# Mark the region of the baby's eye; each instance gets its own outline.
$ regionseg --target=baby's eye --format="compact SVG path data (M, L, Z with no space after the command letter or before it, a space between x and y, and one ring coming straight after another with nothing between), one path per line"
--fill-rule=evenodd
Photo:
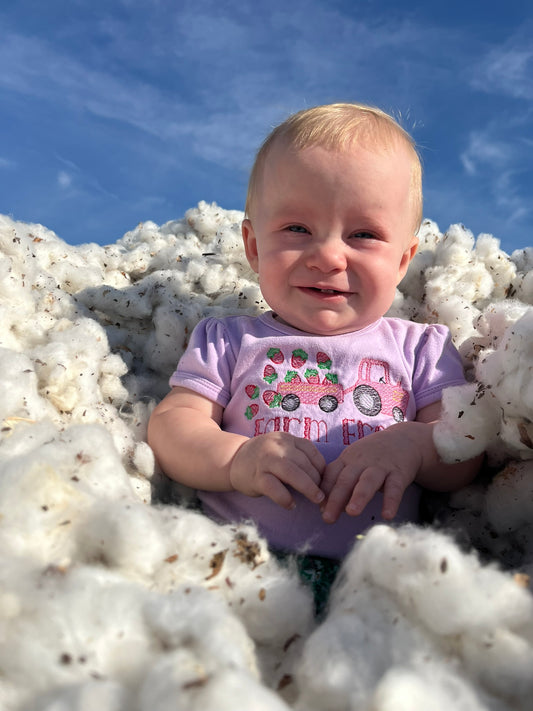
M289 225L286 229L289 231L299 233L308 233L308 232L307 228L306 228L301 225L294 224L296 225Z
M367 240L370 239L377 239L376 235L373 234L373 233L362 231L351 234L351 237L359 239Z

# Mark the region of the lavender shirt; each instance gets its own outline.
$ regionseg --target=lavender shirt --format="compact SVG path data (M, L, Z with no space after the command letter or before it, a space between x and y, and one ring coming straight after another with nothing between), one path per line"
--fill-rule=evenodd
M283 431L312 440L328 462L333 461L347 445L362 437L404 420L414 420L418 410L441 399L442 389L465 382L460 357L452 343L448 329L444 326L421 324L394 318L382 318L360 331L333 336L310 335L279 322L270 311L258 317L238 316L204 319L193 331L188 347L170 381L170 385L189 388L224 407L222 429L251 437L274 431ZM378 494L359 517L351 517L343 513L335 524L324 524L318 506L293 491L297 507L289 512L265 497L252 498L237 492L200 492L199 494L207 514L218 520L230 522L253 520L273 548L339 558L348 552L356 535L381 519L382 495ZM395 522L418 521L419 487L413 483L405 493Z

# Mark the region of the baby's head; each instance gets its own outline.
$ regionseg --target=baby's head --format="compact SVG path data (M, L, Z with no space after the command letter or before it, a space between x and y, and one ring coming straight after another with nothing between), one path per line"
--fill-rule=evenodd
M356 145L378 152L390 152L393 160L394 148L401 144L412 154L412 165L410 193L413 215L413 234L417 232L422 220L423 201L422 194L422 167L414 140L391 116L378 108L352 103L337 103L328 105L319 106L297 112L273 129L262 144L257 154L250 174L245 209L246 217L252 217L255 198L261 189L261 180L265 163L273 147L280 143L287 147L298 151L311 146L319 146L334 152L346 151Z
M335 104L306 110L293 115L273 131L260 148L251 175L242 232L248 262L258 274L263 297L279 319L300 330L323 335L334 335L359 330L374 322L386 313L394 300L396 289L416 251L418 241L416 237L422 214L421 167L412 139L391 117L379 110L351 104Z

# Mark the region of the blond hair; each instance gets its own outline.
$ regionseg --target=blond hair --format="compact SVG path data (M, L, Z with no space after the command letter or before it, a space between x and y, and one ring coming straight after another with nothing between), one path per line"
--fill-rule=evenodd
M352 103L337 103L315 107L297 112L273 129L264 141L258 151L250 174L245 209L245 213L249 218L267 156L276 140L284 140L290 146L298 150L315 145L319 145L329 150L338 151L348 149L355 143L374 148L388 149L393 147L398 140L402 141L413 154L411 177L410 195L414 216L414 228L416 233L422 220L422 167L414 140L390 115L375 107Z

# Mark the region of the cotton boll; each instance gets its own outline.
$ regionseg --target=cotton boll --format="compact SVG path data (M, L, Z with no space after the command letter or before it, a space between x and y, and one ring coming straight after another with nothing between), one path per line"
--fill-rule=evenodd
M38 393L38 381L32 361L25 355L14 352L8 349L0 348L0 387L3 395L0 401L0 417L3 421L4 433L8 433L19 419L23 418L31 421L38 419L55 416L55 410L49 402Z
M417 669L395 668L387 673L377 687L372 702L372 711L413 711L413 709L423 709L427 711L486 711L491 708L495 711L504 711L510 707L495 703L491 704L487 698L483 698L453 670L434 664L429 664L423 669Z
M61 434L50 425L36 425L34 436L26 437L25 447L21 447L17 441L23 434L16 432L8 441L10 450L1 465L0 490L0 512L2 516L0 535L4 549L36 558L44 563L61 563L74 555L74 530L92 505L95 497L114 499L133 499L134 495L127 475L122 467L117 453L107 432L101 426L86 426L73 427Z
M439 635L455 635L467 632L477 634L479 630L492 627L492 619L498 619L500 625L518 627L533 614L533 598L515 583L512 578L492 568L481 566L475 555L464 555L455 545L452 540L437 532L427 532L408 525L397 531L385 526L377 526L372 529L352 556L357 559L362 575L366 570L379 585L392 592L433 632Z
M426 309L430 318L449 327L454 343L458 346L467 339L475 335L474 321L479 315L479 310L472 305L465 299L455 294L448 295L444 289L444 284L448 284L449 274L444 281L440 280L440 284L435 280L426 284Z
M438 242L436 246L435 255L435 265L448 265L452 264L459 265L468 265L472 260L472 252L475 242L472 232L459 224L455 224L450 226L448 230Z
M498 533L506 533L517 529L533 520L533 460L522 462L512 462L499 473L492 481L487 490L485 501L486 511L491 524Z
M501 342L508 327L512 325L528 312L529 307L521 302L516 300L506 300L506 301L491 303L482 313L477 320L475 324L477 330L484 338L483 342L485 347L496 348Z
M59 410L70 412L80 401L93 402L102 399L98 390L98 379L100 375L100 361L108 354L108 342L104 331L93 319L82 319L74 323L64 320L59 321L49 335L49 342L45 345L35 348L31 354L39 380L40 392Z
M500 419L501 411L498 403L491 391L486 389L480 384L471 383L465 385L448 388L443 391L442 398L442 412L440 420L435 426L433 432L433 440L438 453L443 461L450 463L468 460L482 453L497 439L501 424Z
M483 262L493 281L492 299L505 299L510 293L517 273L516 266L511 260L500 248L500 241L488 234L480 234L477 239L475 250L476 257Z
M76 537L79 558L86 563L98 562L111 569L121 570L126 577L149 583L156 569L166 557L166 542L153 510L143 504L131 502L120 504L116 500L94 505L77 528Z
M223 210L215 203L208 204L204 201L200 201L197 208L192 208L185 213L185 219L188 225L194 229L199 238L205 241L210 241L220 227L225 221L227 213ZM228 215L231 222L236 223L242 220L243 214L238 211L231 211Z
M132 700L127 692L119 683L108 680L93 681L60 688L37 698L24 707L23 711L96 711L131 711L133 707Z
M156 576L158 590L169 590L186 583L199 584L209 587L215 586L233 608L246 627L250 635L256 642L267 645L284 645L289 638L295 634L302 636L309 631L312 617L312 601L308 592L300 582L295 571L280 566L268 550L265 542L252 526L220 526L199 513L180 509L175 511L164 509L160 511L160 520L166 531L168 544L167 554L172 563L161 562L161 567Z
M485 383L491 383L492 392L497 399L508 416L533 418L533 379L531 375L533 371L533 341L531 337L533 326L533 309L529 309L526 313L507 329L503 338L497 349L480 360L477 369L477 377Z
M184 711L232 711L237 708L244 708L248 711L289 711L289 708L278 695L264 686L260 685L255 679L237 670L229 670L223 674L215 676L212 683L200 688L198 693L190 695L195 699L194 705L184 706Z
M418 252L436 253L435 252L442 239L442 235L437 223L431 220L426 218L422 222L418 231L417 236L419 240Z
M420 690L428 663L444 664L444 677L466 667L483 698L494 693L504 698L513 697L512 684L517 690L514 696L519 700L530 698L531 666L519 659L520 653L529 659L532 639L533 597L510 577L494 569L482 566L474 555L464 555L446 536L407 525L396 531L385 526L375 526L345 559L339 582L334 592L328 617L306 644L298 680L304 689L296 708L327 709L328 698L336 708L366 708L369 696L385 674L395 669L409 670L418 677L415 687ZM490 638L507 660L498 666L498 653L483 653L483 645ZM450 692L449 685L443 680L443 687L434 689L433 697L447 699ZM364 652L372 663L358 659ZM352 662L357 666L358 674L354 678Z
M251 676L243 671L227 668L207 674L205 668L189 650L181 649L168 655L152 668L141 690L139 698L139 711L232 711L236 709L245 709L249 711L288 711L289 707L273 692L264 687Z
M146 621L150 629L165 649L188 648L201 662L206 675L209 675L225 667L244 670L257 677L257 669L253 642L248 635L244 626L230 611L217 595L200 587L183 587L160 599L147 600L144 611Z
M486 688L491 692L501 697L515 701L530 699L533 692L533 676L530 672L533 668L533 630L529 624L530 629L519 633L500 627L486 631L486 635L466 637L462 639L462 647L461 651L467 671Z
M465 265L452 263L445 268L439 267L428 270L427 277L426 294L429 299L434 300L438 291L445 293L454 293L461 296L468 304L474 304L489 298L494 288L494 280L483 264L476 262L469 262ZM446 287L442 284L442 280L449 281Z

